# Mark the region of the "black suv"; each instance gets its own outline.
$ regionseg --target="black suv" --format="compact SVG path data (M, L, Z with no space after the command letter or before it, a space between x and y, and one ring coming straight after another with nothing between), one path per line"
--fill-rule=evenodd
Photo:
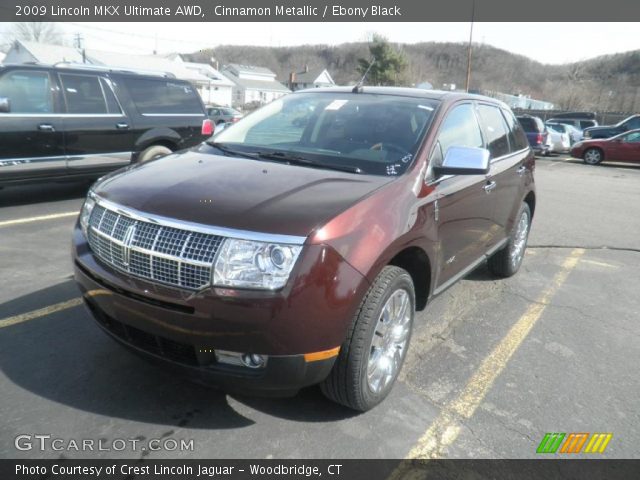
M75 177L94 177L132 162L143 162L177 150L195 146L210 136L213 128L198 94L191 84L167 74L156 75L69 64L52 66L34 65L0 65L0 186L43 179Z
M633 115L614 125L593 127L584 130L584 139L590 139L609 138L631 130L640 129L640 115Z

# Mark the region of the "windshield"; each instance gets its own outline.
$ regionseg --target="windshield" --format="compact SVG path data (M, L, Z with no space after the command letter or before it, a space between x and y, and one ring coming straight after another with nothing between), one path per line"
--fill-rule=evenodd
M565 125L555 124L548 124L546 125L554 131L560 133L565 133L566 126Z
M339 166L375 175L398 175L404 172L411 163L429 125L438 102L428 99L360 93L300 93L286 96L267 105L215 136L215 144L236 151L265 154L274 160L273 153L278 152L283 162L290 158L303 159L310 166Z

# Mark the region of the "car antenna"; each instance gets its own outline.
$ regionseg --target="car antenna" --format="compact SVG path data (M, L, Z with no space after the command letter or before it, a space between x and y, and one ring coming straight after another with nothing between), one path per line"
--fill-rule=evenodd
M358 93L362 92L362 90L363 84L370 70L375 63L375 57L372 57L371 61L365 72L363 76L357 84L353 87L352 92L353 93Z

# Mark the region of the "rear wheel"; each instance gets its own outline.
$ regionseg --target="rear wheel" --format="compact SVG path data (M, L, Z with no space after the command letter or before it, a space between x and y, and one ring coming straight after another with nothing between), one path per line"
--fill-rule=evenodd
M604 157L602 150L595 148L589 148L584 152L583 159L586 164L593 165L597 165L603 161Z
M161 145L154 145L149 147L142 151L138 157L138 162L142 163L159 158L172 153L172 150L165 146Z
M399 267L386 266L370 288L353 321L339 355L329 376L321 385L321 390L329 399L358 411L367 411L382 401L389 393L396 379L404 361L411 336L415 307L415 296L413 283L409 274Z
M488 261L488 266L490 270L494 275L502 277L509 277L515 274L519 269L522 263L527 244L531 221L531 212L527 203L523 203L517 215L517 219L506 246L494 254Z

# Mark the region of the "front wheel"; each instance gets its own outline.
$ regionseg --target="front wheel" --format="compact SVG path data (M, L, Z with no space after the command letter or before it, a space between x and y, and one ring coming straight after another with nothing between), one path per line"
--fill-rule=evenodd
M603 158L603 153L600 149L594 148L590 148L584 152L583 159L586 164L593 165L597 165L602 162Z
M368 411L382 401L389 393L404 362L411 335L415 308L415 296L413 283L409 274L399 267L387 266L382 271L368 291L351 325L345 341L341 347L340 353L329 376L321 385L321 390L329 399L358 411Z
M517 273L522 263L527 244L531 221L531 210L527 203L523 203L518 212L517 219L506 246L489 258L488 263L488 267L493 274L500 277L509 277Z

